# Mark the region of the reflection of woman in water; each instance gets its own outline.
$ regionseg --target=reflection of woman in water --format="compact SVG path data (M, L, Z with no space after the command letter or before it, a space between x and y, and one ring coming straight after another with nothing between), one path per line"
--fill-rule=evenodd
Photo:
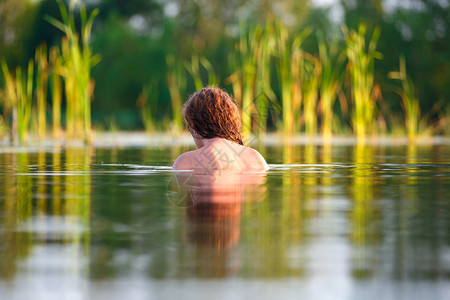
M231 96L219 88L208 87L202 89L194 94L186 103L183 111L185 121L190 132L198 149L196 150L184 153L177 158L173 165L173 169L202 171L221 170L254 171L263 171L267 169L267 164L262 156L255 150L244 146L240 130L240 116L239 111Z
M239 257L238 253L233 254L239 242L243 202L257 202L262 200L265 189L264 183L266 179L265 173L255 173L239 174L223 171L218 174L194 174L186 183L190 199L187 200L193 204L186 211L187 217L186 232L189 243L195 247L195 258L192 262L197 276L208 278L222 277L237 273L240 268Z

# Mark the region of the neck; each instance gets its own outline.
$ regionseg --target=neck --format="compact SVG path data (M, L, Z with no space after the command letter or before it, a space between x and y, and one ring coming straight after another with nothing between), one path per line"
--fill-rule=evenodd
M206 139L205 139L203 143L204 143L204 146L206 146L216 141L221 140L225 140L225 139L218 137L214 137L216 138Z
M196 139L195 142L198 148L201 148L209 145L215 142L220 140L225 141L226 141L225 139L218 137L213 137L215 138L205 139Z

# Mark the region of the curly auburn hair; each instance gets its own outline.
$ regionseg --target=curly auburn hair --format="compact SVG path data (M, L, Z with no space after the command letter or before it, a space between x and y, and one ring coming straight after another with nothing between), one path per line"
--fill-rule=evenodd
M226 92L219 88L211 87L205 87L192 95L184 105L183 113L185 121L189 130L195 130L197 134L206 139L218 137L234 142L244 146L240 129L240 115L239 110L232 97Z

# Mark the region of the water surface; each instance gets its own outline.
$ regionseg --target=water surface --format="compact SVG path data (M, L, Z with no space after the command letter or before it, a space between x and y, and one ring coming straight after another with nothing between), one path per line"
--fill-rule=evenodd
M450 146L320 146L309 145L259 148L271 166L267 174L230 175L223 171L199 176L170 170L173 160L187 148L54 148L22 153L4 151L0 153L0 299L7 299L225 299L428 299L450 299Z

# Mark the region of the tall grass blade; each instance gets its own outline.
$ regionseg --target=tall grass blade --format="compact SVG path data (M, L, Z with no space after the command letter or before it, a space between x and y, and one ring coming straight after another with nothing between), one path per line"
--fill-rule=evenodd
M155 131L156 127L155 117L155 113L157 110L157 105L159 93L157 83L156 81L151 81L144 86L142 91L138 98L137 103L146 132L150 133Z
M186 63L185 66L187 70L192 77L194 81L196 91L197 90L199 90L203 88L203 84L200 73L200 65L199 58L197 54L195 54L191 56L191 60L190 64Z
M51 17L47 17L47 20L56 27L63 31L66 35L62 42L62 61L60 69L60 74L64 79L67 104L67 133L69 137L82 137L86 142L90 142L91 138L91 103L94 86L94 82L91 76L91 70L94 65L99 62L100 57L93 54L89 44L93 21L99 10L94 10L88 17L84 7L80 7L80 12L82 20L81 29L81 37L77 32L75 24L74 9L76 1L72 0L68 11L63 2L58 0L63 23Z
M186 75L182 64L176 60L173 55L166 55L166 62L168 67L166 79L168 86L171 99L172 107L172 112L173 122L176 130L181 130L183 127L183 121L181 113L182 107L182 95L184 95L186 91ZM200 78L200 90L202 87L201 80ZM196 83L196 87L199 83Z
M277 41L277 71L279 79L279 84L281 91L282 113L283 131L284 137L290 137L299 128L300 112L303 96L300 91L305 90L302 86L304 73L304 52L301 48L302 43L312 33L310 28L304 29L300 34L296 36L291 43L287 28L280 22L276 22L278 40Z
M252 133L252 115L255 110L255 94L257 71L258 64L260 57L258 53L260 45L262 33L262 28L258 26L247 28L241 23L239 41L237 42L233 59L234 63L231 67L234 72L228 79L233 85L234 96L238 104L240 104L242 113L241 114L242 131L245 142L248 141Z
M46 108L47 100L48 74L48 67L47 48L45 44L41 44L36 50L35 58L36 68L36 88L35 95L36 93L37 111L37 115L38 135L40 139L45 138L46 132Z
M321 64L318 58L308 54L307 53L306 58L304 65L305 69L304 73L305 73L302 86L303 87L304 109L305 127L305 131L308 136L313 137L317 132L317 119L318 115L317 112L318 90L322 68Z
M419 102L415 95L414 85L411 79L407 76L405 59L403 55L400 58L400 66L398 72L390 72L388 75L389 78L400 80L402 85L402 89L399 93L402 99L402 106L404 113L408 139L411 141L415 140L417 136L420 118L420 111Z
M343 80L343 76L342 67L344 59L344 52L340 51L338 43L340 42L337 34L333 35L331 42L327 45L322 34L317 34L320 62L322 66L322 72L319 92L320 92L319 106L322 116L322 135L325 140L330 139L333 133L332 127L335 122L334 117L334 105L338 95L338 91L340 91Z
M12 127L13 135L13 140L22 144L25 143L28 133L31 112L32 108L33 88L34 64L31 59L28 64L28 68L26 73L22 75L22 69L18 67L15 73L15 79L12 74L11 74L5 61L2 61L2 69L4 77L7 101L11 104L13 112L13 123Z
M376 123L375 118L376 106L375 99L372 97L374 84L374 62L375 58L381 59L381 54L376 51L376 46L380 33L378 27L374 31L368 48L367 49L365 40L366 32L366 26L360 25L358 31L352 30L349 31L344 25L342 29L345 37L346 47L346 52L348 60L347 68L351 78L351 90L353 110L352 117L352 123L354 131L359 141L363 142L368 133L374 133L375 129L374 126Z
M62 81L61 77L58 73L59 69L61 66L61 57L59 48L55 46L50 49L49 59L50 63L51 72L50 79L51 95L52 103L52 125L53 137L57 139L61 136L62 132L61 122L62 110L61 112L62 96Z

